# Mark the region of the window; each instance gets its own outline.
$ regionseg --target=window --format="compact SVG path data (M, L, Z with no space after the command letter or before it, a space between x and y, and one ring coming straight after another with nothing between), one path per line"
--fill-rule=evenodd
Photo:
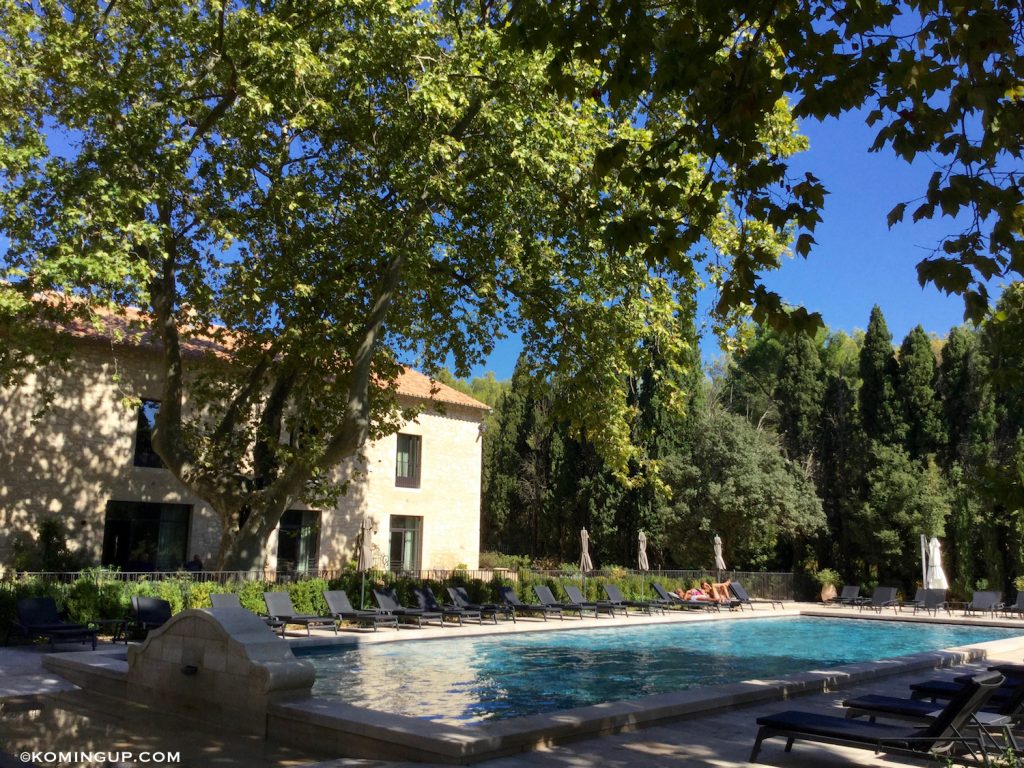
M318 556L320 525L320 512L311 510L288 510L283 514L279 525L277 551L277 573L282 574L306 573L318 570Z
M105 512L102 564L115 566L129 572L179 569L186 561L191 507L187 505L137 502L112 500L107 503Z
M394 572L409 571L418 571L420 567L422 517L392 515L390 519L390 546L389 550L390 568Z
M420 487L421 447L421 437L416 435L397 434L396 470L396 486L416 488Z
M152 442L152 434L155 424L155 420L160 405L159 401L143 399L139 406L137 414L137 424L134 455L134 465L140 467L163 468L165 465L158 455L154 452Z

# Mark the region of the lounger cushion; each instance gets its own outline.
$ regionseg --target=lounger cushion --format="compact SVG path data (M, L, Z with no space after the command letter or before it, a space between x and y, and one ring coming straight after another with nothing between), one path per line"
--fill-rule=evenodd
M757 724L781 731L798 731L805 736L817 736L830 739L842 739L867 744L874 744L883 739L898 739L913 735L917 729L900 726L881 724L817 713L789 710L757 718Z

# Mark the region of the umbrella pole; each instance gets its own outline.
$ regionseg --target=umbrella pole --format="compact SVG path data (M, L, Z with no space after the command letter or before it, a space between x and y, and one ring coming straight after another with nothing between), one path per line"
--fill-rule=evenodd
M366 573L364 569L361 574L361 582L360 605L360 610L365 610L365 579Z

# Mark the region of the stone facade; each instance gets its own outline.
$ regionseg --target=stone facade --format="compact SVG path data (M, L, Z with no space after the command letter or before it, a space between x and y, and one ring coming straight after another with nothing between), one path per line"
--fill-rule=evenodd
M111 503L181 505L187 518L187 557L197 554L205 564L214 562L220 539L220 525L214 511L190 493L165 469L136 465L137 399L158 399L160 390L155 350L114 344L100 338L76 341L76 352L68 367L36 371L15 388L0 388L0 572L11 564L12 544L17 537L37 536L41 520L56 519L72 549L83 553L88 561L99 565L110 546L109 516ZM365 516L375 521L373 541L378 567L389 566L394 518L413 519L419 527L414 566L422 569L478 566L479 546L481 447L480 423L488 408L463 394L409 371L399 382L400 402L427 406L417 420L402 427L401 434L419 437L422 456L419 487L396 486L398 436L392 435L365 447L366 465L340 467L355 478L334 509L319 510L318 555L307 564L322 569L340 568L356 556L355 539ZM277 569L278 538L276 532L268 544L266 568ZM163 553L159 569L175 567Z

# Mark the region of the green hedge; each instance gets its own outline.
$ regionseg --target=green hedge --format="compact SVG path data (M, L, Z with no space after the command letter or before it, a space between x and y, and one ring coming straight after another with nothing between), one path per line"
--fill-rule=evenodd
M127 617L130 613L130 598L135 595L157 597L168 601L175 613L185 609L209 607L211 592L228 592L237 594L243 607L257 613L265 613L262 592L267 591L287 591L297 612L323 615L328 610L322 593L326 589L345 589L354 605L358 605L365 586L366 605L372 605L371 589L375 586L394 587L402 603L413 607L416 603L412 589L422 584L431 587L440 602L449 602L445 587L462 585L475 603L499 602L497 586L514 586L521 600L530 603L538 602L531 586L538 584L548 585L559 599L565 599L563 584L578 585L590 601L607 599L602 585L609 582L617 584L625 597L632 600L649 599L654 596L649 577L625 572L611 576L589 576L584 579L577 573L542 576L526 570L519 570L517 580L498 577L486 582L456 571L448 580L418 580L390 573L373 572L364 577L354 571L329 581L317 578L285 583L254 581L235 581L224 583L194 580L188 575L160 580L121 581L101 569L84 573L71 582L45 581L35 578L0 583L0 626L7 627L14 618L16 599L34 596L52 596L71 621L84 623L95 620ZM667 589L694 586L688 582L669 579L661 581Z

